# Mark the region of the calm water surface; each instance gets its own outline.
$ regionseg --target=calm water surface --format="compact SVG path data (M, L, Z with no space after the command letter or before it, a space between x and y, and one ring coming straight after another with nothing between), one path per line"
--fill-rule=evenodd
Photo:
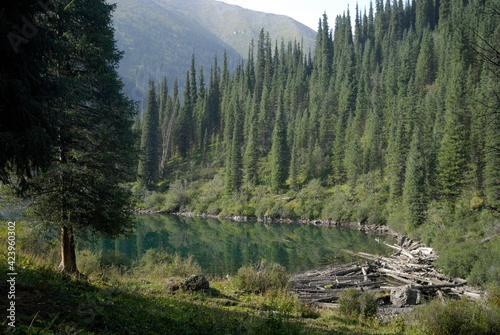
M206 273L214 275L235 274L240 267L256 263L263 259L281 264L291 273L303 271L332 263L346 263L354 259L340 249L377 254L386 254L387 250L383 245L375 241L376 236L370 235L354 230L295 224L267 224L256 222L236 222L213 219L157 215L139 215L137 228L132 236L113 239L100 239L83 246L95 252L108 253L127 258L132 262L139 259L148 249L159 248L172 254L177 253L185 257L192 255Z

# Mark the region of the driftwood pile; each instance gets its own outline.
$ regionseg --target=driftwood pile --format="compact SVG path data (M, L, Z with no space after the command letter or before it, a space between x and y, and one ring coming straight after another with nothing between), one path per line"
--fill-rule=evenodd
M445 297L458 297L465 296L472 299L480 299L483 292L465 286L466 280L448 277L436 270L433 263L437 257L431 248L410 240L405 239L400 241L398 246L378 241L397 251L389 257L383 257L361 252L357 253L347 250L343 251L367 260L365 263L353 263L348 265L338 266L331 265L320 269L298 274L292 277L290 281L291 288L302 301L325 307L335 307L339 292L343 289L353 287L363 291L369 291L376 294L381 303L390 303L390 291L399 286L409 285L419 290L423 295Z

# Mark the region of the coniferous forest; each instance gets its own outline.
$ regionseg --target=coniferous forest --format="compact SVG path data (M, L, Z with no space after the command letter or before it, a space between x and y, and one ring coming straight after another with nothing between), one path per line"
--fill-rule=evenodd
M0 269L5 275L0 329L17 334L333 334L500 334L500 0L375 0L367 9L350 9L333 20L325 14L319 18L315 49L305 48L303 41L278 40L264 29L248 46L248 54L234 70L229 52L213 55L212 67L200 67L202 56L193 54L184 77L149 81L145 104L130 99L117 70L124 55L116 46L113 12L117 7L105 0L4 1L0 7L0 250ZM409 265L405 278L366 271L396 257L382 255L388 245L409 256L391 268L389 275ZM395 303L392 297L402 283L412 293L432 287L417 306ZM143 215L153 213L195 214L266 221L237 223L229 221ZM374 232L391 231L391 236L378 237L339 228L297 226L292 230L285 223L320 223L325 226L336 225ZM329 264L325 269L291 276L289 266L299 259L308 268ZM355 244L380 250L380 256L354 252ZM302 301L292 283L306 287L311 300ZM367 256L373 263L345 265L352 257ZM418 253L425 250L429 257L414 256L404 248L409 245ZM188 23L164 2L164 11ZM207 280L195 256L208 264ZM398 247L383 241L398 235ZM140 1L154 11L156 1ZM202 284L191 290L192 279ZM467 285L462 294L452 289ZM311 273L320 280L309 281Z
M500 272L495 260L500 258L499 232L500 190L500 65L500 4L494 0L453 1L449 0L387 1L378 0L365 10L349 10L332 22L325 13L319 21L315 50L304 50L301 41L276 41L262 29L259 39L249 46L248 57L230 74L225 55L215 55L211 69L196 68L196 54L185 77L186 87L179 87L176 78L165 78L161 83L150 82L147 103L134 126L141 134L138 184L134 189L140 206L168 212L187 212L279 218L328 219L338 222L382 224L431 244L441 256L438 262L450 275L468 278L477 283L498 280Z

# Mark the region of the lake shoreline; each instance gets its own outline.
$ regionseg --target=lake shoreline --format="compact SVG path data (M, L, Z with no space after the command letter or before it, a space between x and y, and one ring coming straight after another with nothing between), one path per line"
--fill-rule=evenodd
M400 243L407 239L407 237L385 225L366 224L359 222L340 222L329 219L298 219L284 218L262 217L239 215L219 215L203 213L202 214L191 212L171 212L148 209L135 209L134 212L138 214L161 215L175 215L185 217L196 217L212 219L227 220L237 222L244 222L251 221L267 223L277 223L294 224L309 225L333 228L337 227L351 229L371 234L382 235L392 237Z
M223 220L235 222L258 222L266 224L273 224L308 225L329 228L342 228L361 232L370 235L378 235L388 237L394 240L394 244L378 240L377 242L397 251L389 256L383 256L361 252L357 253L350 250L341 249L345 252L364 259L364 263L358 266L367 268L363 271L364 285L375 285L367 279L369 276L368 269L374 270L373 274L379 277L395 279L400 284L389 288L393 289L398 286L411 285L416 287L428 296L440 296L461 297L465 296L479 301L485 293L477 288L465 286L468 282L464 279L448 277L435 268L434 260L438 257L434 250L421 242L413 240L399 233L384 225L364 224L360 222L338 222L326 219L303 219L259 218L252 216L244 216L201 214L190 212L165 212L149 210L140 210L136 213L154 215L170 215L182 217ZM325 295L329 289L332 297L315 297L317 303L324 303L329 304L331 299L335 300L338 292L327 287L320 287L321 295ZM336 286L340 277L336 277L327 282L331 285ZM327 276L323 273L319 273L320 282L324 284ZM350 283L342 283L348 286L357 287L359 283L353 281ZM310 296L311 284L306 287L306 298ZM307 272L319 272L322 267L306 271ZM302 272L295 272L293 276L300 276ZM351 278L347 277L345 281L350 282ZM307 274L308 279L315 276ZM421 268L425 268L423 272L418 272ZM380 268L379 273L374 269ZM333 263L329 266L338 266Z

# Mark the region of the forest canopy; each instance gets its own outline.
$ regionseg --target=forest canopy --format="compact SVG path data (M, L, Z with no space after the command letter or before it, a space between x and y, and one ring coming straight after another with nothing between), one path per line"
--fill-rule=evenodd
M209 75L204 68L196 69L194 54L181 96L176 80L170 93L168 77L158 84L151 83L147 106L135 126L142 131L141 147L145 153L141 158L137 194L143 196L140 205L164 211L191 211L201 213L263 216L279 218L315 218L389 225L398 230L407 232L439 247L452 239L459 246L470 246L449 270L456 275L475 275L478 282L498 277L498 269L480 255L485 251L499 253L500 161L499 75L500 7L497 1L483 0L457 1L443 0L401 1L378 0L366 11L354 10L337 17L332 28L326 13L319 21L315 51L305 50L299 41L273 41L265 31L249 47L248 60L242 61L234 73L229 73L225 56L221 61L216 56ZM445 254L441 265L447 266Z

